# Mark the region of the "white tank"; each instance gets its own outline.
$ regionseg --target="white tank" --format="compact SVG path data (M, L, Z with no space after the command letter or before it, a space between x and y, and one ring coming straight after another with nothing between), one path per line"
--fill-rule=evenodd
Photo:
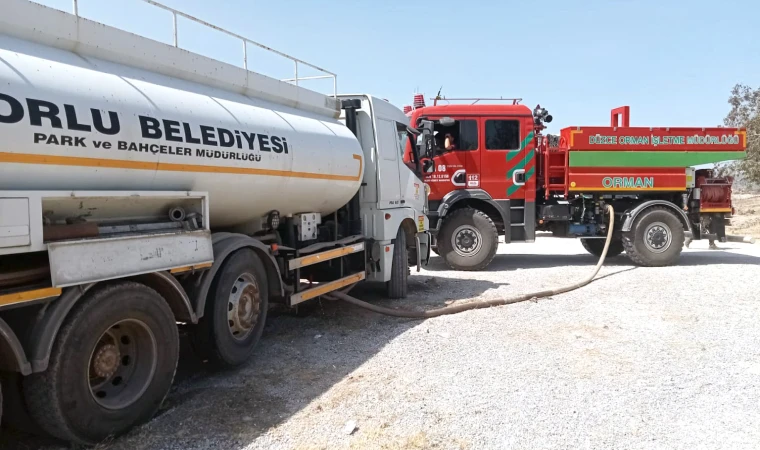
M239 225L277 209L282 214L317 212L327 214L346 204L359 189L364 171L361 146L353 134L333 116L290 107L198 83L79 54L0 33L0 190L192 190L209 192L211 226Z

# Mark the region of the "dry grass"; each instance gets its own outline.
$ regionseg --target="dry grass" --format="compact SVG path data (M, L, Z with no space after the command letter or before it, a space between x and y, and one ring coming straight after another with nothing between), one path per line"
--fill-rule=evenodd
M384 428L377 428L368 430L356 436L350 443L349 449L356 450L372 449L383 450L398 450L403 449L416 450L446 448L458 448L462 450L466 450L470 447L462 440L444 445L437 442L426 433L421 431L415 434L408 436L399 436L388 433Z
M730 234L751 236L760 239L760 195L735 195L733 201L736 211L736 215L732 220L732 224L727 230Z
M428 433L421 431L411 435L398 435L389 430L389 426L386 422L378 427L364 428L359 428L354 435L350 437L348 442L344 445L326 444L311 443L304 446L300 445L295 448L299 450L331 450L335 448L354 450L418 450L451 449L468 450L473 447L464 439L445 440L445 442L432 438Z

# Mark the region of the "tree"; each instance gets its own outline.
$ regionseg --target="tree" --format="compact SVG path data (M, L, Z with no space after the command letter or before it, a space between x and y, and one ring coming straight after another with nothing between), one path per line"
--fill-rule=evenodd
M736 84L732 90L728 102L731 106L731 110L723 121L727 127L746 127L747 135L747 157L739 162L733 167L729 166L728 170L735 169L737 174L750 183L760 184L760 88L754 89L742 84Z

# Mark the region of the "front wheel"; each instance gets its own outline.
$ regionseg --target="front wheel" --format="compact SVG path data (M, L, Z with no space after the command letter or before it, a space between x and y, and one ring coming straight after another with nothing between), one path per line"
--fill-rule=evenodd
M445 218L439 234L438 245L438 250L448 266L454 270L471 271L483 270L488 266L495 256L498 245L498 231L490 217L481 211L471 208L463 208L454 211L450 216Z
M661 207L652 207L642 212L636 219L630 231L623 234L623 243L626 252L630 259L636 264L649 267L656 267L672 265L678 260L684 246L685 234L681 221L669 209Z
M24 396L32 418L44 431L60 439L86 445L94 445L111 436L122 434L131 428L152 418L167 395L172 384L179 356L179 338L175 317L165 300L154 290L135 282L123 282L95 288L77 305L63 324L52 350L49 367L45 372L32 375L24 379Z
M408 252L405 230L401 226L397 233L394 246L392 261L391 275L390 279L386 284L386 293L388 298L395 299L406 298L408 290L408 277L409 273Z

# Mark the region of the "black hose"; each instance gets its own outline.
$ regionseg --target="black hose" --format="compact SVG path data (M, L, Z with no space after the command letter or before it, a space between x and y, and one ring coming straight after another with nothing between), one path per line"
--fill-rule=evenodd
M340 300L377 313L391 316L407 318L429 318L458 313L471 310L512 304L559 294L571 291L587 285L595 278L604 263L613 234L614 224L614 210L611 205L607 205L607 213L609 217L608 231L604 248L597 264L590 276L579 282L562 287L533 292L510 298L488 300L449 306L442 308L425 311L419 311L403 309L393 309L375 305L350 296L345 292L336 291L326 295L327 299Z

